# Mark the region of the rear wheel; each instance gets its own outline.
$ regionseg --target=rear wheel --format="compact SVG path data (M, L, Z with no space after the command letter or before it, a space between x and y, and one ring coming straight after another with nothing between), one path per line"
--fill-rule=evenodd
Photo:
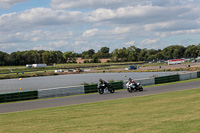
M139 91L143 91L143 87L141 87L140 86Z

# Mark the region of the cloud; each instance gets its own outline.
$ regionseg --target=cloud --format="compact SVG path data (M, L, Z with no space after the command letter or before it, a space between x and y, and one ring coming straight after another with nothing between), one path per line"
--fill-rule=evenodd
M59 47L69 46L69 42L68 42L61 40L61 41L56 42L52 42L48 43L52 46Z
M140 44L144 45L155 44L160 40L158 39L145 39L141 41Z
M88 30L83 33L83 37L91 37L96 35L96 33L97 35L99 30L97 29L91 29L89 30Z
M170 35L186 35L184 34L188 35L195 34L200 34L200 29L192 29L188 30L179 30L170 32Z
M51 7L54 9L94 9L103 8L112 9L121 7L132 6L132 7L139 6L155 6L164 7L181 6L196 6L200 4L200 1L198 0L161 0L163 1L155 0L72 0L52 0L51 3Z
M27 2L29 0L0 0L0 8L3 9L7 9L16 4L24 2Z
M47 8L32 8L34 9L27 10L21 13L16 13L4 14L1 16L0 17L0 27L2 27L1 31L2 30L6 31L11 30L9 31L15 30L19 30L24 29L22 30L33 28L52 26L59 25L67 25L74 24L75 21L77 25L80 22L82 22L82 19L81 20L78 18L82 18L81 15L82 13L78 11L74 11L70 12L58 10L54 10Z
M19 44L15 43L1 43L0 45L0 49L4 50L7 49L14 47L15 47Z
M49 51L56 50L52 47L50 47L45 45L41 45L39 46L35 46L31 49L36 50L47 50Z
M168 39L173 35L191 35L191 40L198 41L200 26L200 7L199 9L200 1L198 0L163 0L161 1L155 0L83 0L51 0L51 8L38 7L18 12L12 12L11 10L4 14L0 15L0 44L19 44L15 47L23 47L27 44L26 50L28 47L36 49L57 49L78 51L90 48L94 48L97 50L96 44L99 48L102 46L110 46L112 49L130 45L139 45L144 47L152 45L160 45L160 42L169 41ZM10 5L16 4L19 2L25 2L25 0L7 0L7 5L10 1ZM176 42L181 42L182 38L179 36ZM67 45L69 47L62 48Z
M52 0L51 3L51 7L54 9L89 9L106 8L118 8L119 6L123 6L131 4L131 5L135 5L145 3L147 2L144 0L133 0L135 1L131 0L72 0L74 1L70 0Z
M125 42L126 47L127 46L130 46L135 45L135 41L128 41L130 42Z

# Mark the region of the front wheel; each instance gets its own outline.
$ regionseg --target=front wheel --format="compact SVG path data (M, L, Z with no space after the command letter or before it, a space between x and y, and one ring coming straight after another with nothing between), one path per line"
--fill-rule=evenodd
M109 89L110 93L114 93L116 91L112 88L109 88L110 90Z
M143 91L143 87L141 87L140 86L139 91Z
M99 89L99 94L103 94L104 93L104 89L100 88Z
M128 87L127 90L129 93L132 93L133 91L131 87Z

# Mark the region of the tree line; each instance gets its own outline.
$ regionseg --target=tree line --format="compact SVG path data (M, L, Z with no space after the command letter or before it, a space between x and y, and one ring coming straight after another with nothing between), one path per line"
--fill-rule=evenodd
M185 47L181 45L173 45L166 47L165 48L161 50L161 49L156 50L154 49L145 49L147 48L142 49L132 46L126 48L124 47L120 49L116 49L111 52L109 47L103 47L99 50L96 53L94 49L89 49L88 51L84 51L81 53L76 53L73 51L62 52L60 51L53 51L37 50L21 51L13 52L10 54L0 51L0 66L21 65L32 64L45 63L49 65L54 63L58 64L65 63L74 63L76 62L76 58L81 57L79 58L86 59L84 63L90 63L88 62L96 63L100 62L99 59L108 58L110 58L110 62L117 62L138 61L147 61L160 60L164 60L182 58L195 58L199 56L200 56L200 44L196 45L190 45L187 47Z

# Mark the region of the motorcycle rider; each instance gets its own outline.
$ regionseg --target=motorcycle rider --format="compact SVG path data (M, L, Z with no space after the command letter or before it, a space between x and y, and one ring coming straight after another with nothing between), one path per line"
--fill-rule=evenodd
M137 86L137 83L133 80L130 78L129 79L129 84L132 83L136 86Z
M101 79L99 79L98 89L100 86L103 86L105 90L106 87L108 87L108 83L105 81Z

